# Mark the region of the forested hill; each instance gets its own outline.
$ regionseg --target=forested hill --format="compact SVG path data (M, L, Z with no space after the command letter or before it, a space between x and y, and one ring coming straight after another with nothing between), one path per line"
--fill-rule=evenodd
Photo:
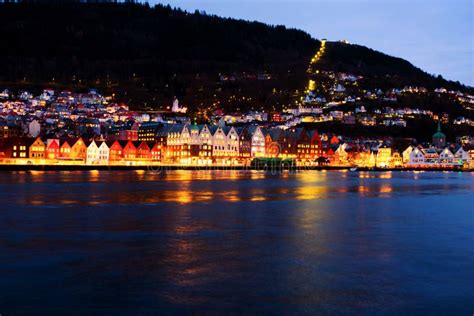
M106 74L118 79L126 78L134 74L147 77L160 77L172 74L241 71L287 71L292 68L303 69L307 66L308 59L320 44L305 32L278 26L268 26L263 23L221 18L198 12L190 13L167 6L158 5L151 7L147 4L101 3L68 3L41 4L37 3L0 4L0 29L2 40L0 75L4 80L17 78L44 79L69 80L72 75L84 79L100 77Z
M204 106L218 102L229 110L253 107L277 108L294 103L306 85L308 63L322 44L303 31L284 27L208 15L204 11L191 13L168 6L128 3L114 3L98 0L91 2L61 1L31 1L16 3L0 3L0 32L2 43L0 54L0 88L15 86L19 88L52 86L80 89L94 87L114 93L124 101L136 107L169 104L175 95L187 104ZM373 80L373 88L389 88L410 85L466 90L462 85L429 75L404 60L386 55L362 46L328 42L327 50L320 62L320 69L349 72ZM262 77L266 80L255 80Z
M373 79L375 84L380 88L384 88L397 87L406 85L413 86L422 86L428 88L444 87L448 89L459 90L469 90L472 92L472 88L463 86L461 83L446 80L440 76L434 76L429 74L401 58L391 56L360 45L349 44L342 42L328 42L327 47L327 51L319 65L321 69L358 74Z

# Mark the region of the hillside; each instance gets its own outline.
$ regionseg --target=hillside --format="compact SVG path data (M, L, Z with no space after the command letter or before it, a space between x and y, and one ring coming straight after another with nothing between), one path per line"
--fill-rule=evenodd
M118 100L126 102L136 109L165 109L176 96L195 113L201 108L211 109L221 107L228 111L251 109L279 110L299 99L308 79L306 71L309 61L322 43L303 31L259 23L207 15L203 12L189 13L169 6L125 3L79 3L69 2L0 4L0 33L4 44L0 53L0 87L40 90L45 87L85 90L93 86L106 93L115 93ZM459 84L429 75L403 59L392 57L365 47L328 41L326 53L317 66L321 69L339 72L346 72L364 76L364 88L388 89L408 85L417 85L432 88L443 86L450 89L465 91L473 90ZM451 104L445 107L443 102L437 109L447 112L451 112ZM463 109L455 109L457 114L464 114Z
M108 74L115 79L126 79L134 74L154 78L161 78L174 73L223 72L244 70L269 71L287 70L287 66L305 66L308 58L318 46L318 42L302 31L287 29L283 26L269 26L262 23L224 19L199 13L190 14L186 12L159 5L152 7L136 4L67 3L63 4L2 4L0 11L0 30L3 42L8 43L0 52L0 56L4 61L1 66L2 79L20 79L25 76L34 80L50 79L54 76L58 80L70 80L73 75L85 79L94 79Z
M466 87L458 82L449 81L444 79L440 76L435 77L425 72L402 58L394 57L360 45L352 44L348 44L341 42L328 42L327 47L327 51L319 66L322 69L351 73L366 76L364 77L372 78L376 81L380 88L387 88L398 87L407 85L416 86L422 86L432 89L442 87L449 89L465 91L474 91L472 88Z

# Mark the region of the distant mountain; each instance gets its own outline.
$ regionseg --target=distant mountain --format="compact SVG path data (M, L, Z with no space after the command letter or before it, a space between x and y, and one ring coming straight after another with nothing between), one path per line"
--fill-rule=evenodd
M126 3L104 3L100 1L85 3L54 1L48 3L40 2L0 4L0 33L3 45L0 51L0 84L39 88L45 85L79 89L93 86L116 93L118 97L136 107L154 107L169 103L175 95L192 107L214 103L231 110L258 107L278 109L285 105L292 104L306 84L308 62L320 46L320 42L303 31L259 23L207 15L203 12L189 13L169 6ZM347 72L370 77L377 88L411 85L467 90L463 85L431 76L402 59L388 56L365 47L329 41L326 53L318 66L322 69ZM253 80L266 75L266 80Z

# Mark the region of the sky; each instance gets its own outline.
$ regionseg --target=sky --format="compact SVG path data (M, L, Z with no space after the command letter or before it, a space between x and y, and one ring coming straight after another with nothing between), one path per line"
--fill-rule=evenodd
M367 46L393 56L404 58L423 70L436 75L441 74L444 78L460 82L474 87L474 0L363 0L147 0L151 4L159 3L166 4L192 12L197 9L215 15L281 25L301 29L318 39L338 40L345 39L352 43Z

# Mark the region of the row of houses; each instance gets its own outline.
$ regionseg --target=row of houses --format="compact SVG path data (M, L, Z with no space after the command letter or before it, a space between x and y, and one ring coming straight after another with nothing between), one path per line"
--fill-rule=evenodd
M362 167L397 168L407 167L412 168L451 168L455 167L474 168L474 149L470 149L461 146L447 147L443 149L438 149L432 146L424 147L421 145L416 146L410 145L403 151L397 151L384 144L376 148L359 149L350 148L345 144L340 144L332 154L332 149L325 153L330 160L331 164L344 166L351 165Z
M86 140L81 138L73 139L69 138L63 139L22 138L20 137L8 138L0 144L0 158L9 161L20 159L27 159L33 162L48 160L66 161L90 164L130 163L145 162L157 162L202 165L217 164L243 164L257 157L277 157L292 158L300 161L313 162L322 155L322 147L320 135L315 131L308 131L301 129L283 131L279 129L264 130L258 126L238 127L211 125L167 124L159 124L152 126L143 126L138 132L138 140Z
M323 154L321 137L316 130L309 131L302 128L284 130L276 128L268 129L255 125L243 127L237 127L221 125L207 125L143 123L138 131L138 140L147 141L155 141L161 143L166 150L163 161L183 163L199 163L199 157L209 157L212 162L220 164L228 164L236 161L240 162L259 157L271 157L292 158L298 161L311 162Z
M447 147L440 151L433 147L425 148L421 146L409 146L403 153L403 159L406 166L415 167L439 167L462 166L468 168L474 168L474 149L469 149L459 146L453 150Z
M33 163L46 163L46 161L64 162L84 164L92 164L107 165L111 163L128 162L140 162L161 161L161 145L157 143L132 141L105 141L95 140L89 141L81 138L75 139L48 139L44 141L39 137L36 138L12 138L7 141L2 143L0 147L0 159L7 163L9 162L13 163L19 159L25 161L27 160Z
M322 163L344 166L352 165L364 167L452 167L456 166L473 167L474 159L474 150L458 145L447 146L444 135L439 130L433 137L434 146L410 146L403 151L395 151L389 144L378 142L343 141L336 136L320 135L317 131L300 128L284 130L274 128L268 129L257 126L236 127L221 125L168 124L145 123L136 132L136 140L127 140L107 139L89 140L81 138L29 138L13 137L0 142L0 159L5 163L15 163L19 161L35 163L73 163L93 165L163 163L189 165L228 165L249 163L252 159L264 157L290 159L301 165L310 165Z

